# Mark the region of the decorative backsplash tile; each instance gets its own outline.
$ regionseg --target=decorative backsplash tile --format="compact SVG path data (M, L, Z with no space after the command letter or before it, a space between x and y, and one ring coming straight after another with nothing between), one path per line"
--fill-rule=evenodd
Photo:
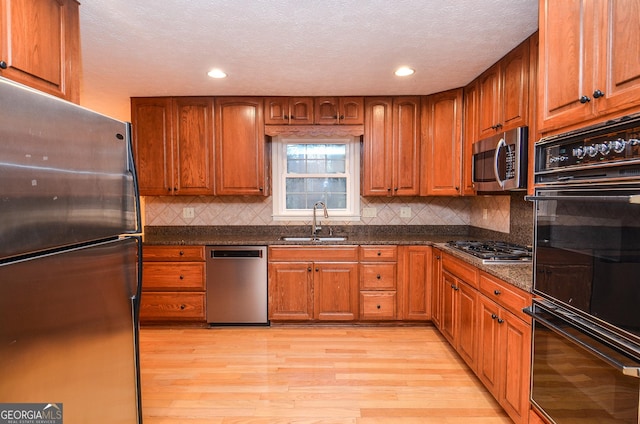
M366 208L376 211L376 217L362 217L361 222L337 222L336 225L470 225L491 230L509 233L510 214L509 196L478 196L474 197L407 197L399 198L373 197L361 198L361 213ZM272 198L234 196L216 197L194 196L177 196L173 197L145 197L145 226L226 225L308 225L311 221L273 221L272 216ZM193 217L185 217L184 208L193 209ZM405 217L400 214L410 210L410 217Z

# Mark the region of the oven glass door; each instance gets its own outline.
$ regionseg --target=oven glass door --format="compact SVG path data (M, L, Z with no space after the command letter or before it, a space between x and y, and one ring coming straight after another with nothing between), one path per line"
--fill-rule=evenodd
M640 233L640 186L592 186L559 189L539 188L532 200L536 200L534 292L544 297L549 298L612 328L633 343L640 344Z
M592 335L590 331L559 316L554 308L549 309L533 304L533 350L531 399L534 405L555 424L639 424L638 410L640 398L640 377L638 373L640 365L638 358L627 356L604 342L605 338Z

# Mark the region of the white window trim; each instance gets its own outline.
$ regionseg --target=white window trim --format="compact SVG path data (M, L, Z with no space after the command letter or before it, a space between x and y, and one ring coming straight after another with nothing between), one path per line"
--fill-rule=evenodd
M323 221L360 221L360 142L358 137L335 138L319 137L310 138L288 137L279 136L272 139L272 155L273 175L272 198L273 212L272 217L274 221L310 220L312 216L312 210L286 210L286 183L285 179L286 169L286 145L295 143L302 144L343 143L347 145L347 157L346 172L349 176L347 180L347 209L328 209L329 219L322 218Z

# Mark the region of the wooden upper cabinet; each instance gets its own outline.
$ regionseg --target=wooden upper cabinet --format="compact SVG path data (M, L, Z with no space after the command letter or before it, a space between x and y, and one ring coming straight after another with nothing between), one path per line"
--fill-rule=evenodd
M559 2L546 0L540 0L539 33L540 48L538 86L539 99L538 103L540 132L547 133L565 128L583 126L624 114L637 112L640 105L640 30L636 19L630 18L640 13L640 3L632 0L606 0L595 2L584 0L571 0Z
M314 124L314 101L313 97L268 97L264 99L265 115L265 124L270 125L286 125L290 124L299 125Z
M364 120L364 97L316 97L314 102L315 116L315 124L343 124L347 125L354 124L363 124Z
M527 39L481 75L478 79L478 138L482 139L501 131L528 125L529 87L529 40Z
M462 119L462 99L463 93L462 89L456 89L424 97L422 105L422 156L424 165L421 172L420 195L426 196L437 195L459 195L461 181Z
M79 104L81 67L80 55L79 3L74 0L0 0L0 75L42 91Z
M213 194L213 99L204 97L188 97L176 98L162 97L160 98L132 98L131 103L134 154L137 170L141 195L194 195Z
M263 108L263 99L255 97L217 97L215 101L215 120L216 134L215 138L216 176L216 195L268 195L269 191L266 185L267 163L265 159L265 142Z
M476 80L464 88L463 95L463 109L462 150L462 168L461 195L475 195L476 191L473 181L473 143L478 140L478 124L476 111L478 108L478 86Z
M363 150L362 191L364 196L413 196L419 194L420 121L420 96L402 96L393 98L389 97L367 97L365 103L365 121Z

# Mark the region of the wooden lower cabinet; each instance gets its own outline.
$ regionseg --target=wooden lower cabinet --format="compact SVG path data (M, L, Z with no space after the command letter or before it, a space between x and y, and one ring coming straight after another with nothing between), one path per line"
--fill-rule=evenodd
M397 292L397 270L398 246L360 246L360 319L368 321L386 321L398 319L397 310L398 297Z
M398 279L402 286L401 291L402 314L401 319L405 321L427 321L432 319L432 304L431 300L432 294L432 246L410 245L412 246L399 246Z
M328 246L318 247L274 246L269 248L268 276L269 280L269 320L277 321L355 321L358 317L358 246Z
M434 275L433 293L436 298L434 305L433 322L497 400L515 423L524 424L529 422L531 322L521 309L531 304L531 295L480 270L446 253L436 249L432 261L435 269L440 268Z
M206 319L205 298L205 269L204 246L143 246L143 255L142 288L140 314L141 323L157 323L179 321L184 321L204 323Z

